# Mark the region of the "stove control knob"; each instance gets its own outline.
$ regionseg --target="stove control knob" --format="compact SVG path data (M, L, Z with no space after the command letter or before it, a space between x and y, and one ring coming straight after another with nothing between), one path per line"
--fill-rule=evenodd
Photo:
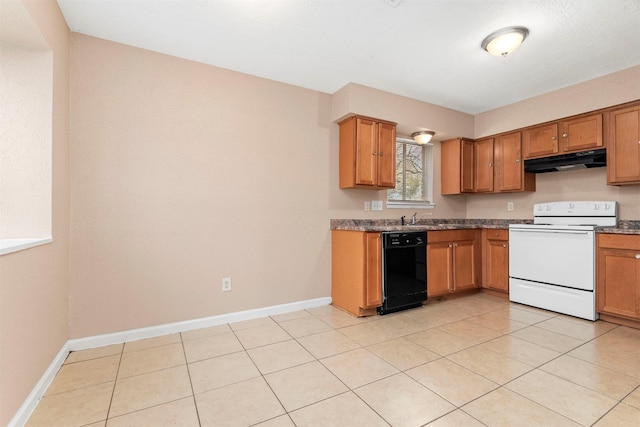
M553 208L552 207L551 205L546 205L546 210L549 211Z
M594 210L598 210L600 209L600 205L596 204L594 204Z
M569 203L568 207L570 208L568 209L574 209L575 205L574 203Z
M611 209L611 205L609 203L605 203L604 206L605 210L607 210Z

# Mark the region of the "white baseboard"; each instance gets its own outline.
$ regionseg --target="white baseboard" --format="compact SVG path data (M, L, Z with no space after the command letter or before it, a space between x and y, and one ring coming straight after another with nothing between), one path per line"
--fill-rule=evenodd
M67 341L13 418L9 423L9 427L23 426L48 388L70 352L116 344L175 333L182 332L224 324L248 320L328 305L332 302L331 297L323 297L309 300L219 315L198 319L118 332L71 340Z
M225 324L296 311L327 305L331 304L331 297L324 297L315 299L237 312L197 319L119 332L71 340L68 341L69 351L75 351L149 338L170 334Z
M55 377L70 352L68 342L66 342L38 382L14 416L9 422L8 427L13 427L24 426L28 419L40 400L43 396Z

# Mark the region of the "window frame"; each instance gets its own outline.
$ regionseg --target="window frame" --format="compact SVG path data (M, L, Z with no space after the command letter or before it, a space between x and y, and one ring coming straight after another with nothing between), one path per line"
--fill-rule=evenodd
M389 195L392 190L387 190L387 197L386 204L387 208L401 208L424 209L435 209L433 186L433 143L422 144L418 144L409 139L398 137L396 140L396 150L398 150L400 144L417 146L422 148L423 168L423 200L390 200ZM405 157L402 162L406 162Z

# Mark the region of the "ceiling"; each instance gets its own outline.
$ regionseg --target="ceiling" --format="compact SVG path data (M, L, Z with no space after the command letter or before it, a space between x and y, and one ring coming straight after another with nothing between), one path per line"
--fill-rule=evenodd
M71 31L332 94L349 83L355 83L472 114L479 113L640 64L640 0L203 0L57 0ZM489 33L507 26L523 26L529 29L529 36L518 50L504 58L491 56L480 48L480 43Z

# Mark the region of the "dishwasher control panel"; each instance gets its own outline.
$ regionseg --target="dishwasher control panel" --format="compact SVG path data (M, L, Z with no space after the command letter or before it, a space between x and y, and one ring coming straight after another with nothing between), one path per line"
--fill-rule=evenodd
M384 247L388 248L393 247L403 247L422 246L426 245L426 231L416 231L414 232L391 232L383 233L383 241Z

